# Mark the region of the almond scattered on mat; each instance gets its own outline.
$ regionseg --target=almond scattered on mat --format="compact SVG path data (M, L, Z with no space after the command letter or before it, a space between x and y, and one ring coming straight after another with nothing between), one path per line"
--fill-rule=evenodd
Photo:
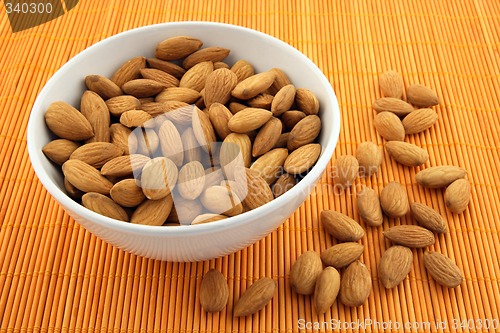
M270 302L274 295L276 287L276 283L272 278L265 277L258 280L251 285L243 294L236 304L233 311L233 315L236 317L244 317L253 314L262 309Z
M431 251L426 251L424 254L424 264L427 270L434 280L438 283L449 288L454 288L458 286L462 283L463 279L463 274L455 263L449 258L444 255L437 252Z
M229 289L225 278L219 271L215 269L210 269L204 276L201 283L200 288L200 303L203 309L208 312L218 312L223 310L226 305L228 301L229 293Z
M309 295L313 294L315 286L316 280L322 271L323 269L322 262L320 256L317 252L311 251L307 251L300 255L295 262L292 267L290 274L291 283L295 290L298 294Z
M349 265L342 275L340 287L340 301L345 305L355 307L361 306L368 298L372 288L372 282L371 275L367 267L361 261L357 260Z
M400 284L406 277L409 273L411 269L413 261L413 254L410 248L398 245L394 245L386 250L383 254L379 262L378 271L379 277L385 288L393 288Z

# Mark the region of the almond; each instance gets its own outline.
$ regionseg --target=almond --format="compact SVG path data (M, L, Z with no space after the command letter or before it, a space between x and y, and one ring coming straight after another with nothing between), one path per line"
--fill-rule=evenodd
M459 167L453 166L437 166L435 167L430 167L420 171L416 174L415 178L418 184L424 187L433 188L438 188L445 187L449 185L458 179L464 178L466 174L465 170Z
M164 157L167 157L171 160L178 166L181 167L184 159L184 152L182 140L180 135L177 129L173 123L169 120L165 120L160 127L158 132L158 136L160 143L161 150Z
M148 97L156 95L161 92L164 88L162 84L156 81L148 79L137 79L126 82L122 87L123 91L124 92L129 95L139 98Z
M462 213L467 207L469 203L471 194L471 186L469 181L465 179L458 179L449 185L446 190L444 196L445 203L447 208L452 212L456 214Z
M81 113L89 122L94 133L93 137L86 140L86 142L110 142L110 137L109 129L110 123L110 114L107 106L103 99L97 93L90 91L85 91L82 96L81 103Z
M110 133L111 143L112 143L122 149L125 155L128 155L137 151L137 140L136 136L132 134L132 130L121 124L112 124L110 127Z
M259 131L253 143L252 152L252 156L255 157L262 155L266 153L272 149L276 143L282 131L282 123L278 118L272 117Z
M149 157L139 154L131 154L117 157L105 163L101 169L101 174L108 177L122 177L129 176L135 173L137 174L141 171L144 166L150 159Z
M265 180L254 170L246 169L245 172L246 179L248 192L246 196L243 201L244 205L250 209L254 209L259 207L273 200L274 198L273 194L269 186ZM244 183L244 180L240 179L235 179L239 183Z
M220 164L224 173L228 179L235 179L235 173L242 171L244 167L249 167L251 162L251 142L249 137L245 134L231 133L226 137L221 146L220 153Z
M214 69L218 69L223 68L230 69L230 66L226 63L222 61L218 61L220 62L214 62Z
M291 82L287 76L281 69L277 68L273 68L269 71L271 72L275 75L275 79L273 83L269 89L268 89L270 94L274 95L281 89L285 86L291 84Z
M415 167L424 164L428 160L429 156L427 151L415 145L406 142L398 141L390 141L385 144L385 148L391 157L397 161L397 162L407 166Z
M85 193L80 190L74 186L65 178L64 179L64 187L68 196L75 200L80 200L81 198Z
M235 114L242 110L247 108L248 106L245 105L240 103L235 102L231 102L229 105L229 109L233 115L234 114Z
M199 200L187 200L181 197L177 196L174 201L174 205L171 212L167 219L167 222L172 223L177 223L180 225L190 225L194 219L202 213L204 209Z
M323 269L322 262L320 256L317 252L311 251L307 251L300 255L297 259L293 265L291 269L290 274L291 283L295 290L298 294L309 295L314 294L315 284L317 279L320 275Z
M188 70L194 66L199 63L208 61L213 62L218 62L223 60L227 57L231 50L225 48L219 47L209 47L197 51L191 54L183 60L182 66L187 70Z
M149 58L148 57L147 62L150 68L161 70L173 76L178 79L179 79L185 74L186 70L183 68L177 65L172 62L162 60L154 58Z
M365 233L363 229L356 221L349 217L341 213L331 210L323 210L320 215L320 219L323 226L329 234L340 241L351 242L357 241L364 237Z
M219 185L225 187L227 187L230 192L235 193L238 198L245 198L248 192L248 190L246 182L242 181L228 180L222 180Z
M293 104L295 100L296 90L295 86L289 84L280 89L276 94L272 102L271 106L271 110L274 116L279 116L290 109Z
M224 180L224 174L220 168L212 167L208 167L210 168L205 169L205 189L215 185L220 185Z
M177 167L172 160L165 157L157 157L152 159L145 164L142 170L141 179L141 186L144 194L148 199L157 200L165 197L169 195L176 185L178 177L178 172Z
M49 129L60 138L75 141L85 140L93 137L94 133L91 125L89 122L80 112L70 105L64 102L59 101L50 104L45 114L45 121Z
M363 221L367 224L371 226L380 226L383 222L383 216L380 201L377 193L372 189L365 186L362 191L357 195L357 204L358 212Z
M407 194L405 190L399 182L393 181L386 185L380 194L380 200L381 206L383 210L389 217L394 218L401 217L407 214L410 208Z
M190 200L194 200L201 194L204 189L205 185L205 172L203 166L200 162L196 161L192 161L187 163L181 168L178 176L177 187L179 194L184 198Z
M138 127L152 128L155 124L152 117L146 112L139 110L131 110L125 112L121 114L120 119L120 123L125 126L129 128Z
M192 107L188 104L184 102L176 101L168 100L170 101L165 101L157 102L155 101L146 103L141 105L140 109L146 112L155 118L159 116L169 117L174 113L170 111L175 111L179 112L179 110L183 109L187 109L192 111ZM156 98L162 94L161 92ZM167 94L169 94L173 91L171 91ZM189 116L189 121L191 118Z
M192 89L199 92L205 87L206 81L210 74L214 71L213 64L211 61L205 61L199 63L195 65L186 72L183 76L180 81L179 87L188 88Z
M231 216L233 216L243 213L243 208L240 200L235 193L230 191L227 187L215 185L208 188L201 194L200 198L203 205L206 209L213 213Z
M251 165L250 169L258 172L259 174L269 185L274 183L278 178L281 174L283 165L285 161L288 156L288 150L285 148L278 148L271 150L260 157Z
M463 279L463 274L455 263L449 258L444 255L437 252L431 251L426 251L424 254L424 264L427 270L434 280L438 283L449 288L454 288L458 286L462 283Z
M201 40L188 36L175 36L162 41L156 46L155 56L160 59L165 60L177 60L185 57L191 54L200 49L203 44Z
M434 232L439 233L443 233L447 232L447 225L444 219L440 214L430 207L420 203L415 202L411 204L411 211L412 215L417 222L422 226Z
M434 91L429 88L419 84L413 84L408 87L407 92L407 98L408 102L416 106L421 108L425 108L440 104L439 103L439 100L437 95Z
M123 150L117 146L111 143L105 142L92 142L79 147L71 154L70 159L77 159L82 161L96 168L100 168L107 162L116 157L123 155Z
M362 142L358 147L356 151L356 157L358 161L359 165L359 169L360 175L367 177L377 174L383 159L382 150L378 146L378 145L372 142Z
M99 193L92 192L82 195L82 202L83 206L97 213L114 219L128 222L129 218L127 212L123 208L108 197Z
M139 100L133 96L127 95L120 95L122 96L117 96L109 99L105 102L111 115L118 117L123 113L127 111L139 109L141 108L141 104Z
M228 126L231 131L238 133L245 133L259 128L263 126L272 117L272 113L268 110L256 108L247 108L232 116L228 123Z
M353 307L357 307L363 305L369 297L372 286L372 282L370 273L368 268L358 260L349 265L342 275L340 286L340 301L345 305Z
M163 85L164 88L177 87L179 86L180 82L177 78L172 75L160 70L152 68L144 68L140 70L140 74L141 74L143 78L153 80Z
M228 217L223 215L211 213L207 213L199 215L191 222L192 225L197 224L208 223L217 221L222 220L228 218Z
M414 111L410 114L405 117L402 121L403 126L405 129L405 135L415 134L419 133L428 129L434 125L438 119L438 114L433 109L427 108L423 108Z
M397 244L412 248L423 248L432 245L435 241L434 236L432 232L422 227L413 225L400 225L398 226L394 226L383 232L384 237Z
M244 317L255 313L264 308L266 304L270 302L274 295L276 287L275 281L267 277L263 277L252 284L243 294L237 302L234 308L233 313L234 317Z
M124 207L133 207L137 206L143 202L146 198L143 193L141 188L137 185L137 181L134 179L124 179L114 184L110 191L110 195L113 200L118 204Z
M235 97L240 99L247 100L252 98L263 92L271 86L275 79L275 75L273 72L267 71L249 77L238 83L231 93Z
M364 250L364 245L354 242L348 242L335 245L321 252L321 258L323 263L328 266L332 266L338 269L345 267L349 265L360 257Z
M306 115L304 112L296 110L289 110L291 111L287 111L282 114L281 119L283 123L285 128L289 131L293 130L297 123L301 121L302 119L306 117Z
M326 267L321 273L318 277L316 282L314 294L314 302L316 313L319 315L326 313L331 306L332 306L336 299L340 289L340 281L341 281L339 272L335 268L331 267Z
M130 220L131 223L138 224L154 226L161 226L166 220L172 209L173 205L173 200L171 194L165 197L158 200L149 200L147 199L136 208L131 217Z
M167 119L173 122L174 124L186 127L192 125L193 115L199 109L196 107L183 102L175 101L167 101L165 102L160 103L166 105L171 109L161 117L156 116L155 120L159 121L160 126L163 119Z
M159 138L154 129L148 128L138 128L132 132L135 137L136 135L137 143L137 153L151 157L155 157L159 146Z
M67 180L75 187L84 192L95 192L103 194L108 194L113 185L109 180L101 175L97 169L82 161L74 159L70 159L62 165L62 170Z
M237 77L237 81L240 82L244 80L249 77L253 76L255 74L253 66L247 61L243 60L239 60L231 67L231 71L235 73Z
M219 137L223 140L231 133L231 131L228 126L229 121L233 115L223 104L215 102L210 105L208 114L211 122L215 131Z
M291 132L281 133L278 139L273 148L287 148L287 143Z
M319 134L321 130L321 121L319 117L315 115L309 115L304 118L297 123L293 128L290 133L287 144L288 149L292 151L306 144L311 143L316 139Z
M256 108L261 108L269 110L271 110L271 105L274 98L275 97L271 95L266 93L262 93L247 101L248 106Z
M382 137L388 141L404 141L405 131L401 121L398 116L393 113L389 112L382 112L377 114L374 120L374 125L377 131Z
M415 110L413 106L397 98L386 97L375 100L372 105L373 109L378 113L383 112L389 112L399 116L403 117L411 113Z
M275 183L272 189L275 198L279 197L285 193L297 184L297 180L294 176L287 173L282 174Z
M140 70L146 67L146 60L143 56L139 56L131 59L124 63L113 75L111 79L115 84L119 87L123 86L126 82L136 79L140 78L141 76Z
M359 165L358 161L354 156L350 155L344 155L338 157L335 162L334 166L334 170L333 179L334 183L339 186L343 189L350 187L354 182L359 172Z
M99 95L105 100L114 97L122 95L123 93L119 86L109 79L103 76L99 75L89 75L85 77L85 84L89 90L93 91Z
M205 88L204 102L207 108L210 108L213 103L219 103L223 104L227 103L231 96L231 92L237 84L238 79L235 73L228 69L223 68L215 70L208 75L206 79Z
M380 76L379 81L379 86L382 92L385 97L390 97L394 98L401 99L404 91L404 85L402 76L397 72L393 70L388 70Z
M47 143L43 148L42 151L45 155L48 158L55 163L61 165L68 160L70 156L79 146L76 142L65 139L57 139Z
M183 144L184 152L184 159L186 162L199 161L202 159L202 154L201 149L197 141L192 128L188 127L181 135L181 140Z
M321 152L321 145L312 143L303 146L295 150L289 155L285 161L284 166L284 170L289 173L294 175L301 174L309 170L315 164L318 159Z
M211 153L211 143L215 142L216 140L215 132L211 123L208 115L196 107L194 107L192 115L192 126L194 134L200 146L206 151Z
M203 309L208 312L218 312L223 310L226 305L228 301L229 294L229 290L228 285L225 278L220 272L215 269L210 269L204 276L201 283L200 288L200 303Z
M319 102L317 98L310 90L302 88L296 89L295 100L299 110L304 112L307 115L316 115L319 110Z
M387 290L388 289L393 288L400 284L406 277L409 273L411 269L413 261L413 253L409 248L402 246L396 245L387 249L382 256L379 263L378 270L379 279Z

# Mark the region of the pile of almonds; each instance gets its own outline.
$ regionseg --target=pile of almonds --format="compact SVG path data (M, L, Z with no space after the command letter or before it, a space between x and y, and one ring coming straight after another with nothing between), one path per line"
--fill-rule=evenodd
M297 183L315 164L322 150L317 138L321 129L318 98L306 88L295 88L284 72L277 68L256 74L253 65L244 60L236 61L231 67L224 61L231 50L220 47L202 47L202 41L189 36L179 36L166 39L158 44L154 58L135 57L123 64L110 79L100 75L89 75L84 79L88 90L83 93L79 110L62 101L53 102L44 114L47 127L58 137L43 148L44 155L62 167L65 188L69 196L95 212L119 220L148 225L185 225L210 222L237 215L260 206L283 194Z
M359 222L339 212L326 210L321 212L321 222L326 231L340 242L319 254L311 251L303 253L296 261L291 272L292 285L297 293L307 295L314 294L315 309L318 314L325 313L334 303L338 295L344 305L356 307L361 305L368 299L372 286L371 272L359 259L365 246L357 242L366 234ZM433 245L435 241L434 233L447 233L447 225L443 217L432 208L417 202L410 203L404 187L393 180L384 187L379 196L372 188L364 187L357 195L358 214L367 225L377 227L383 224L384 214L390 218L400 218L411 212L413 218L420 225L397 225L383 232L384 237L395 244L385 251L379 262L378 275L381 283L387 288L394 288L406 278L413 263L413 249L421 249ZM377 113L374 122L377 131L386 141L385 148L391 157L399 163L411 167L422 166L428 159L428 153L420 147L403 141L406 135L416 134L429 129L438 119L437 113L430 107L438 104L438 97L430 88L417 84L409 86L406 95L408 103L402 100L404 89L403 80L400 74L389 70L380 77L380 87L384 96L373 103L373 108ZM470 200L470 182L465 179L466 170L455 166L437 166L424 169L416 174L416 181L421 186L434 189L446 187L444 195L446 205L451 212L459 214L465 210ZM356 157L348 155L340 156L335 162L333 179L336 185L343 190L353 185L358 175L368 177L377 174L383 158L381 151L375 143L365 142L358 146ZM425 251L423 256L426 269L437 283L452 288L462 284L463 274L453 261L444 255L433 251Z

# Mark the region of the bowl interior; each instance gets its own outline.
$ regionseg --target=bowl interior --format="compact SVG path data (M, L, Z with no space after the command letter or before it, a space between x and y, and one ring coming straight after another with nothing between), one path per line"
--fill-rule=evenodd
M340 113L335 95L330 84L323 74L311 60L289 45L275 38L253 30L225 24L201 22L181 22L154 25L131 30L106 39L88 48L70 60L50 79L36 100L30 118L28 129L28 149L33 166L40 180L55 199L68 209L73 210L77 214L89 217L99 223L118 228L141 229L155 229L155 232L179 232L172 230L177 229L196 231L209 229L216 225L221 228L228 223L233 223L252 214L257 214L260 208L232 218L213 223L190 226L186 228L180 227L167 228L135 225L120 222L91 212L68 197L64 191L62 174L59 169L42 154L42 147L54 138L46 126L44 120L44 114L47 108L52 102L61 100L79 108L81 95L85 90L84 77L91 74L99 74L109 77L117 70L122 63L135 56L153 57L155 48L158 42L172 36L187 35L201 39L204 43L203 47L212 46L220 46L230 49L231 53L226 60L230 65L241 58L252 63L257 73L276 67L282 69L297 88L304 87L316 94L320 103L320 114L322 121L322 129L319 140L323 148L322 154L316 165L298 185L271 203L278 208L280 204L286 204L287 197L292 197L300 191L306 191L322 173L326 167L336 145L340 129Z

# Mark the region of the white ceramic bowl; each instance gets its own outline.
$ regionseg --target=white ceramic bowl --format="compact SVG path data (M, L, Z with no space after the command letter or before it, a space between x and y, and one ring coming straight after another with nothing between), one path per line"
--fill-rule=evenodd
M34 104L28 125L27 138L29 155L35 171L43 185L72 218L95 235L121 249L138 255L156 259L174 261L196 261L214 258L229 254L252 244L270 233L288 218L305 200L326 168L336 146L340 129L340 113L336 97L328 80L313 62L293 47L269 35L242 27L224 24L203 22L179 22L153 25L127 31L106 39L88 48L67 62L47 83ZM315 93L319 100L322 129L319 141L322 146L322 154L313 169L294 187L283 195L263 206L235 217L211 223L188 226L171 227L136 225L115 220L90 211L68 197L65 193L61 171L42 154L42 147L53 138L44 121L44 113L51 102L62 100L78 107L82 93L86 89L83 80L86 75L101 74L109 77L125 61L135 56L153 57L157 43L169 37L188 34L204 41L204 46L221 46L232 50L226 61L231 64L240 59L245 59L254 65L256 73L278 67L285 72L296 87L305 87Z

